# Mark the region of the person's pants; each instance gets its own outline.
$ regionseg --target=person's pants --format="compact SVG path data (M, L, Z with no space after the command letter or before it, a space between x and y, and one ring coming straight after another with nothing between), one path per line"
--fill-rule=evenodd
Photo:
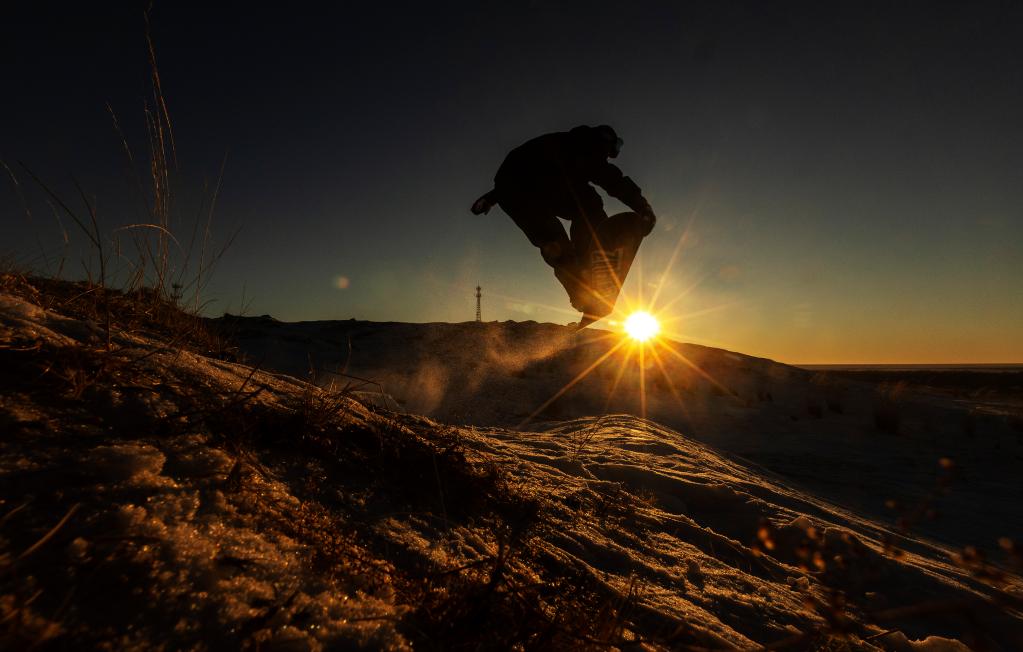
M539 248L545 261L554 268L574 267L585 260L592 246L596 227L607 218L600 195L586 183L557 193L531 192L527 190L498 189L499 205L525 234L531 243ZM559 218L570 220L570 229L567 235Z

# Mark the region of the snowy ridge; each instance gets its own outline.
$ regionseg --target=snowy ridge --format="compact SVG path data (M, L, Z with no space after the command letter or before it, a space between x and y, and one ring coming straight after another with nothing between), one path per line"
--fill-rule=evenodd
M551 557L561 563L576 564L621 591L633 580L644 604L666 627L682 614L687 622L699 622L708 646L750 649L769 641L785 639L785 631L809 631L824 624L824 618L805 604L828 605L828 587L852 590L869 586L878 601L864 606L877 610L918 600L920 596L961 598L963 593L981 595L984 591L930 545L920 546L921 554L907 554L898 562L885 557L878 536L885 528L794 491L669 429L624 414L560 423L542 432L494 431L483 448L515 469L514 473L555 500L565 524L545 544ZM571 505L582 495L604 497L609 506L605 522L587 522L571 512ZM949 634L937 618L930 626ZM618 495L629 496L621 506L613 506ZM622 527L623 513L629 512L629 527ZM816 552L821 552L819 568L813 567ZM810 581L816 575L827 582ZM803 572L800 565L818 572Z

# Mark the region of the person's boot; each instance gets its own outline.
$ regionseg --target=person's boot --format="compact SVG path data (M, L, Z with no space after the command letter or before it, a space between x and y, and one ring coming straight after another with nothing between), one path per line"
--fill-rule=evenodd
M568 295L572 306L581 312L585 312L585 280L570 241L565 240L547 242L541 246L541 254L546 262L552 266L556 277L565 289Z
M564 287L569 297L572 307L580 312L586 312L585 299L585 283L580 276L578 268L573 265L563 265L554 267L555 276Z

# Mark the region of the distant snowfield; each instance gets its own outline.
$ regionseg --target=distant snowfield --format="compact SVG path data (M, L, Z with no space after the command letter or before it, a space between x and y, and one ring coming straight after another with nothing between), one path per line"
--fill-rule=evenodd
M5 377L0 420L11 435L0 439L0 485L3 511L19 530L0 529L0 550L34 575L32 590L0 595L0 616L23 619L38 640L102 642L123 649L146 649L155 643L202 650L244 641L271 649L407 649L412 645L403 623L413 608L385 583L370 582L354 562L326 575L316 558L342 525L359 533L355 559L384 575L409 560L434 574L465 573L504 558L506 544L444 469L436 460L451 450L482 478L499 475L509 494L536 504L543 520L520 540L523 551L503 573L522 586L558 578L567 593L585 585L624 614L616 645L592 644L598 649L833 649L959 652L965 641L994 650L1023 649L1023 583L1016 575L984 579L993 567L956 556L962 545L1021 534L1020 442L999 415L972 415L964 428L959 409L899 396L896 433L879 431L891 418L869 388L833 384L791 367L727 352L683 345L648 367L599 366L556 401L549 400L618 342L600 331L573 335L562 327L536 324L286 324L257 318L231 324L255 368L159 348L134 366L132 385L97 390L59 414L26 383L24 392ZM205 430L219 415L195 419L187 398L198 392L275 414L319 394L287 374L307 377L311 361L320 384L380 383L358 387L365 404L339 402L351 430L385 428L435 451L407 482L434 508L410 510L376 473L361 478L358 461L309 459L288 452L288 430L270 433L278 448L228 446ZM97 326L52 314L16 296L0 295L0 350L11 369L31 368L33 354L57 356L95 345ZM125 351L151 351L155 342L138 333L117 339ZM167 422L185 431L172 437L158 430ZM900 501L886 516L885 497ZM848 631L847 641L821 636ZM68 580L79 592L65 598Z

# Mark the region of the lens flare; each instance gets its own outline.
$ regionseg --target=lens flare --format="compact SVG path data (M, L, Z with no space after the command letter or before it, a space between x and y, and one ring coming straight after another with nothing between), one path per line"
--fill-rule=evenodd
M624 329L627 334L634 339L640 342L646 342L656 335L660 331L660 326L656 318L648 312L644 311L636 311L629 315L624 324Z

